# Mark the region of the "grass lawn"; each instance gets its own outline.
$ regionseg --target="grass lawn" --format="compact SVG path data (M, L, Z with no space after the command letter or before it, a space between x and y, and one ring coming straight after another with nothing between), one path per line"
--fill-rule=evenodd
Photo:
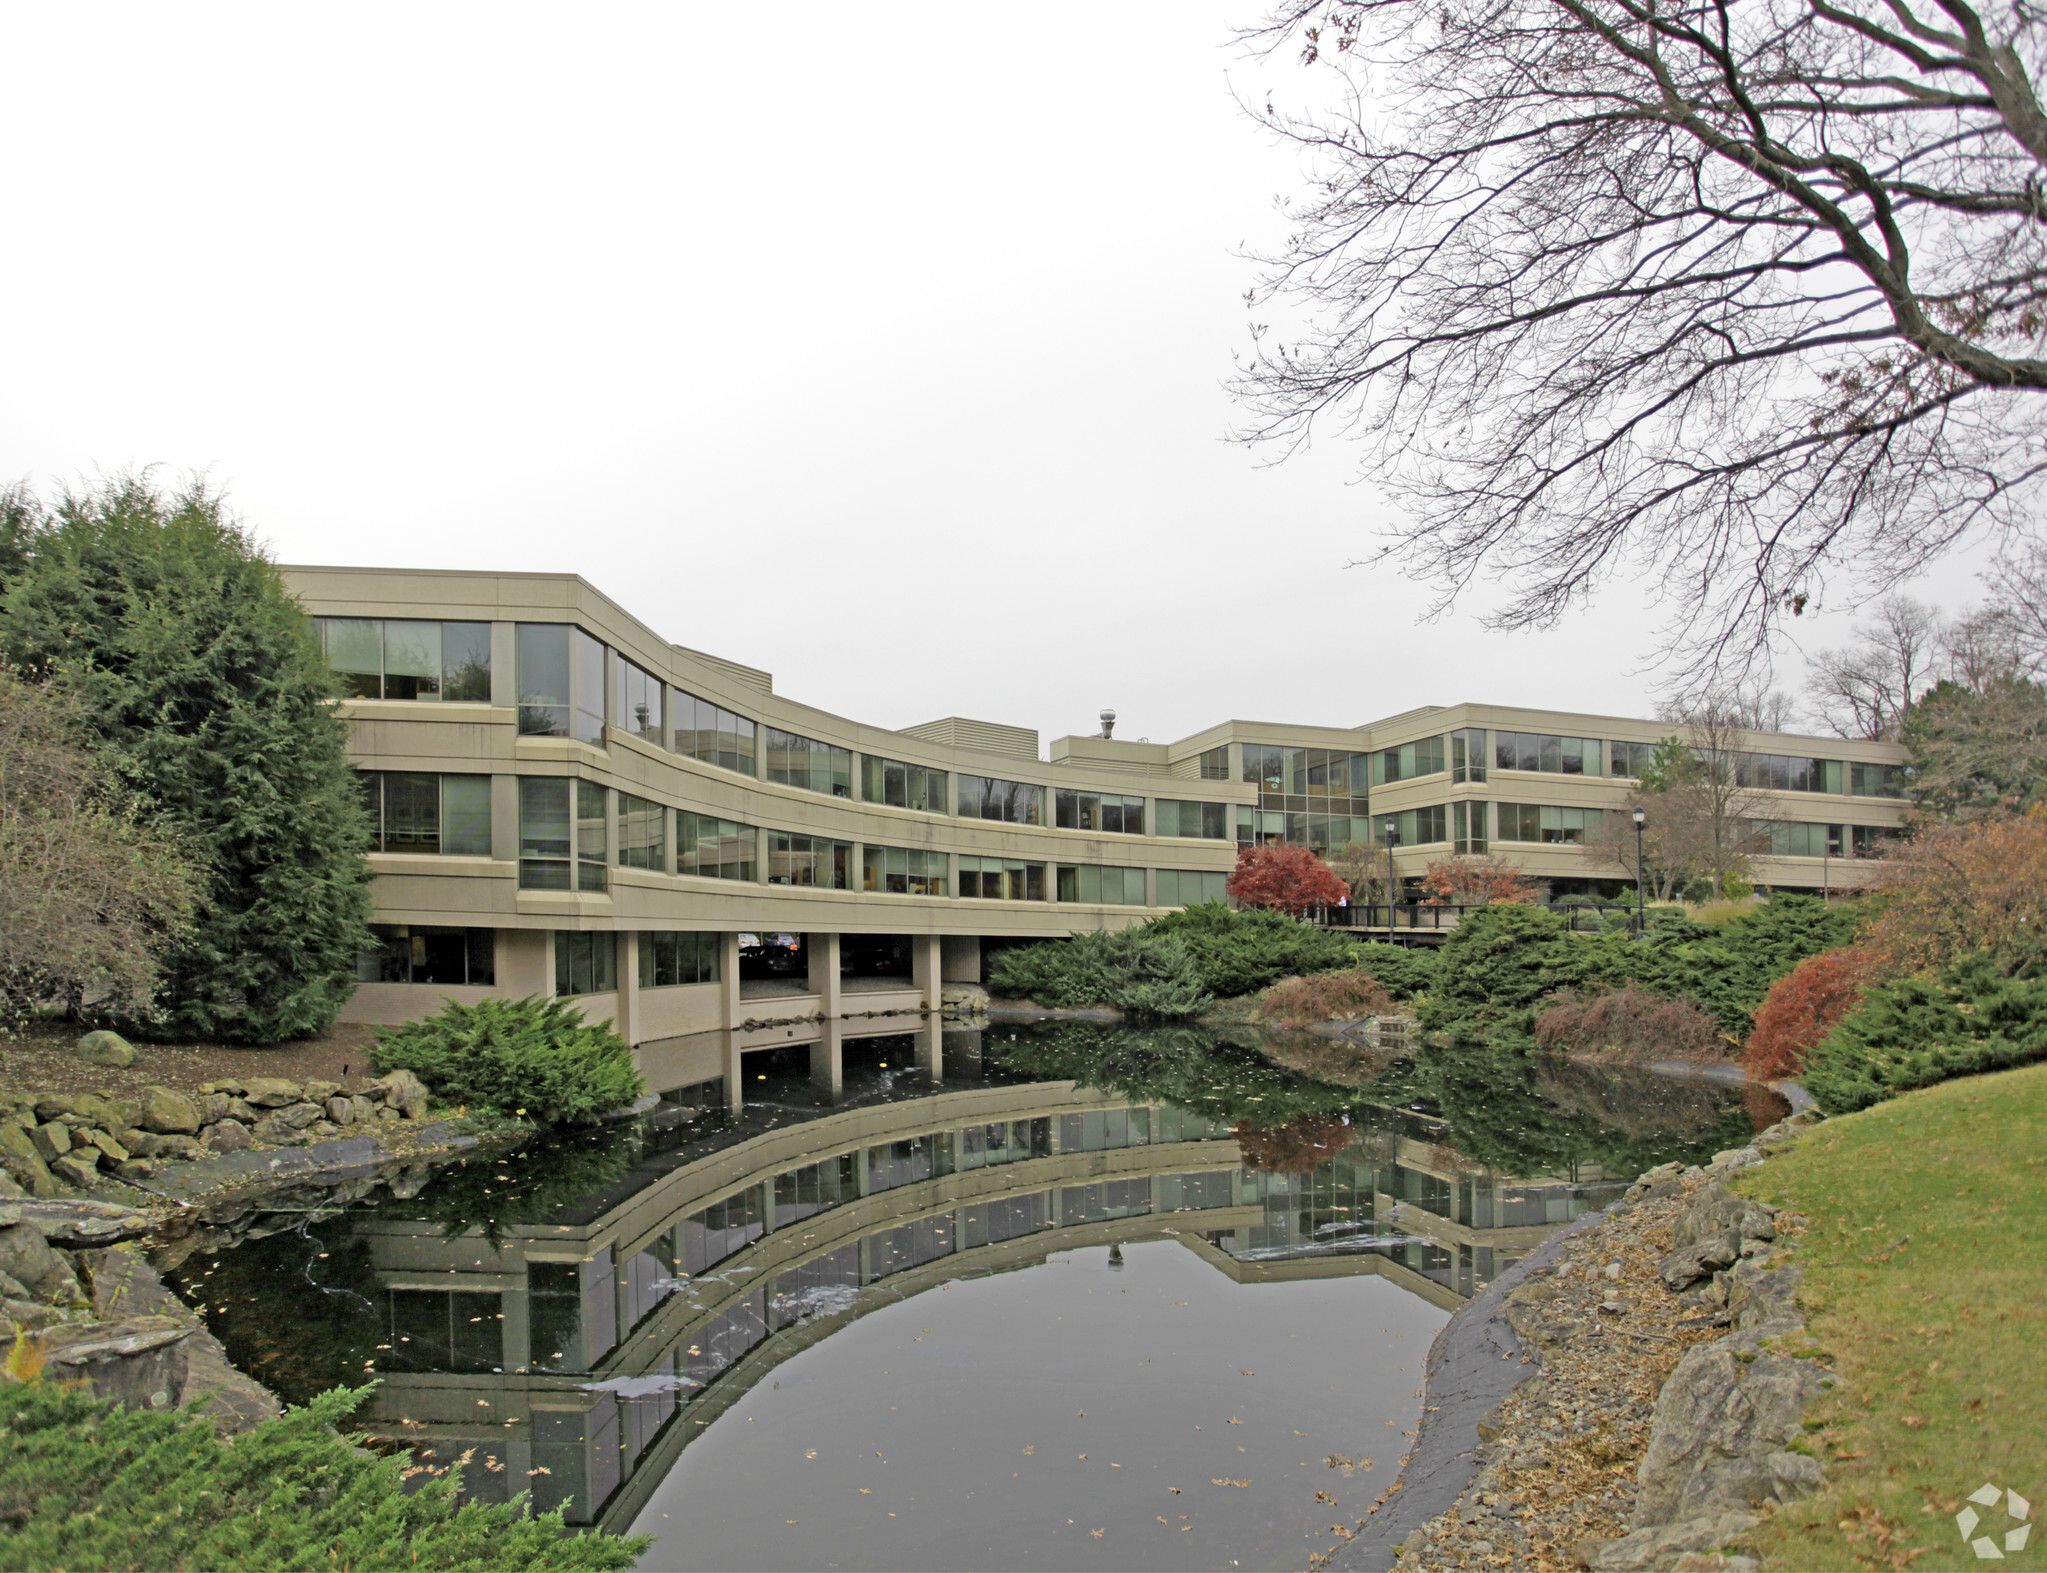
M1814 1498L1781 1509L1751 1538L1771 1569L1956 1569L1984 1567L1958 1533L1955 1516L1984 1483L2012 1489L2035 1506L2029 1546L2002 1559L2002 1567L2047 1568L2047 1370L2047 1064L1919 1090L1816 1128L1793 1149L1740 1178L1743 1192L1811 1217L1796 1254L1806 1273L1802 1295L1813 1345L1826 1352L1844 1382L1814 1413L1813 1449L1827 1461L1828 1486ZM1982 1508L1978 1536L2014 1529L2002 1502Z

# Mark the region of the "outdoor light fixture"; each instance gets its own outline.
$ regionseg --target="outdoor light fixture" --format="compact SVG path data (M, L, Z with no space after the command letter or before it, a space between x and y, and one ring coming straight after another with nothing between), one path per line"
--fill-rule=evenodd
M1395 883L1393 849L1397 839L1397 821L1389 815L1382 823L1388 852L1387 913L1388 942L1393 942Z
M1643 852L1643 833L1647 815L1645 811L1638 803L1631 811L1637 838L1637 909L1634 935L1638 938L1645 932L1645 894Z

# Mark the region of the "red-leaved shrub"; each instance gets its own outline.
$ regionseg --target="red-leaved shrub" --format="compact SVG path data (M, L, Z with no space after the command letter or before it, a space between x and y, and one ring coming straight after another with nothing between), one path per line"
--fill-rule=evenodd
M1711 1014L1694 1002L1662 995L1631 984L1617 990L1581 995L1569 990L1559 991L1535 1022L1534 1035L1540 1048L1631 1062L1666 1060L1716 1061L1726 1059L1731 1045L1719 1032Z
M1281 1125L1263 1128L1240 1124L1231 1130L1246 1166L1274 1173L1306 1173L1346 1150L1355 1133L1348 1120L1339 1114L1307 1114Z
M1754 1025L1743 1054L1743 1064L1752 1079L1769 1082L1801 1072L1809 1051L1860 1002L1863 990L1876 979L1876 960L1863 947L1845 947L1810 956L1772 985L1754 1014Z
M1271 986L1255 1007L1261 1019L1281 1025L1315 1025L1333 1021L1392 1013L1398 1008L1391 996L1372 976L1359 972L1341 972L1283 979Z

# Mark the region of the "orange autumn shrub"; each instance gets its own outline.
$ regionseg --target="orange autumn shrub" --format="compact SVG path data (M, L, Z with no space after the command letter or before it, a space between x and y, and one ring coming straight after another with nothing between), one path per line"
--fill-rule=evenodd
M1275 1127L1256 1127L1240 1123L1232 1131L1245 1166L1275 1173L1306 1173L1342 1153L1350 1144L1355 1133L1347 1118L1336 1114L1309 1114Z
M1536 1019L1533 1031L1538 1046L1546 1050L1584 1055L1626 1063L1678 1060L1708 1062L1726 1059L1731 1044L1720 1034L1711 1014L1693 1001L1662 995L1631 983L1623 987L1584 994L1568 989L1558 991Z
M1389 992L1372 977L1362 972L1340 972L1282 979L1268 990L1256 1006L1260 1019L1279 1025L1310 1026L1327 1022L1393 1013L1398 1008Z
M1877 959L1865 947L1843 947L1808 957L1789 973L1772 984L1754 1014L1754 1023L1741 1060L1752 1079L1770 1082L1802 1072L1808 1052L1859 1003L1864 989L1878 977Z

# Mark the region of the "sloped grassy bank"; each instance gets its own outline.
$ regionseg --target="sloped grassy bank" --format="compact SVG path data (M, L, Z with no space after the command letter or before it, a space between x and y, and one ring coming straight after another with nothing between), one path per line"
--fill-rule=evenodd
M1812 1339L1845 1379L1814 1410L1813 1449L1827 1462L1828 1484L1817 1496L1780 1510L1748 1539L1770 1567L1807 1569L1978 1566L1955 1523L1970 1494L1990 1482L2037 1501L2047 1472L2047 1365L2038 1357L2047 1287L2047 1064L1928 1087L1820 1126L1791 1151L1736 1182L1742 1193L1810 1217L1797 1254L1806 1274L1800 1297ZM2019 1526L2002 1505L1982 1509L1977 1535L2003 1536Z

